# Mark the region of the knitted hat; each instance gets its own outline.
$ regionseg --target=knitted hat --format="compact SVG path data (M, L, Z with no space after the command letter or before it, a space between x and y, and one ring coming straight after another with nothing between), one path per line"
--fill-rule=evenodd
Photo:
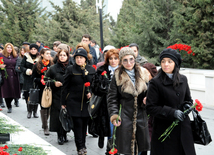
M156 66L154 64L150 63L146 63L142 66L145 68L149 71L152 77L156 76L157 72Z
M38 45L37 45L33 43L31 44L30 45L30 51L32 48L36 48L38 51Z
M160 59L160 63L162 59L167 57L168 58L172 59L175 63L177 66L177 67L181 68L180 67L182 60L181 56L179 52L176 51L178 50L174 50L170 48L166 49L165 49L160 53L159 57Z
M60 43L62 44L60 44L56 47L59 49L63 49L68 51L69 53L70 51L70 47L66 44Z
M125 47L121 49L119 53L119 56L120 62L124 56L129 55L133 55L135 59L136 57L134 51L129 47Z
M136 43L132 43L128 46L130 47L134 47L133 46L137 47L138 52L139 51L139 47Z
M76 56L82 56L86 58L86 62L88 60L87 53L85 49L84 49L81 48L77 49L75 53L74 58L74 60Z
M23 42L22 45L30 45L30 43L28 42Z
M117 49L115 47L111 45L108 45L104 47L103 52L104 53L111 49Z

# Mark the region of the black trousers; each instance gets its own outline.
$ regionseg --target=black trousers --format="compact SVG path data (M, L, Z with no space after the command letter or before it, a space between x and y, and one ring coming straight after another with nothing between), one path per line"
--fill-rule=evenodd
M8 109L12 108L12 107L11 103L14 98L5 98L5 101Z
M90 117L72 117L74 125L74 130L73 128L75 139L75 143L78 151L79 150L83 148L86 148L85 141L86 143L86 138L87 126L89 118Z

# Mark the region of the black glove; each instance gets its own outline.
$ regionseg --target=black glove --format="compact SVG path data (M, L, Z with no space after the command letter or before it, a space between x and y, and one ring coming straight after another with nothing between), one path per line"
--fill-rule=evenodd
M179 121L183 121L185 117L184 113L180 110L175 110L174 115L174 117L178 119Z
M188 104L184 104L183 107L183 111L184 111L190 108L191 106Z

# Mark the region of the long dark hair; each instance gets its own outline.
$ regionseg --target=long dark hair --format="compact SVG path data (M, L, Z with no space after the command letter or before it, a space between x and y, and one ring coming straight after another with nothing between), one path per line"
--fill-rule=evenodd
M173 85L174 89L179 86L180 80L180 75L179 70L180 70L177 66L176 64L173 71L173 79L172 77ZM157 77L163 77L164 82L166 79L167 74L166 76L166 74L162 69L161 67L158 72Z
M41 72L42 66L42 62L43 56L42 58L41 54L43 54L47 51L51 51L49 50L51 49L43 48L40 52L40 57L37 63L37 71L39 75ZM49 60L49 62L50 66L54 64L52 60Z

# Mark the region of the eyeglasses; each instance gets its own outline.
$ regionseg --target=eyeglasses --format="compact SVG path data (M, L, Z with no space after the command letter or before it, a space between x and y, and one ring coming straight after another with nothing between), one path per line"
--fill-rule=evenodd
M132 64L136 61L135 60L134 58L129 58L131 59L123 59L122 62L124 64L128 64L128 61L131 65Z

